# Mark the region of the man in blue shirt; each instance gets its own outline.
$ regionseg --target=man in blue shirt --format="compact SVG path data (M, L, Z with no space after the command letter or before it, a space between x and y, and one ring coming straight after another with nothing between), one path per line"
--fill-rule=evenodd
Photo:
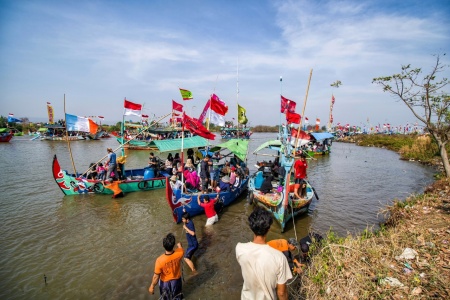
M194 253L198 248L198 242L196 236L195 227L193 222L190 218L190 216L188 212L184 212L182 216L183 227L186 232L186 236L188 243L188 245L184 258L185 261L192 271L193 274L197 273L197 272L191 259Z
M113 178L116 179L118 178L117 170L117 166L116 155L112 149L113 148L107 148L108 156L108 157L105 163L108 167L106 177L107 181L111 176L111 173L113 173Z

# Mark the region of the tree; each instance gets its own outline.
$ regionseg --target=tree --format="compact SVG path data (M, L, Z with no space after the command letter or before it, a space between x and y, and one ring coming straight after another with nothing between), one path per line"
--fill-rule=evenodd
M435 55L436 61L430 73L426 75L422 78L422 68L411 68L411 65L402 66L400 74L395 74L391 76L374 78L372 82L382 86L384 92L388 92L403 101L419 121L423 123L426 129L437 143L445 172L446 177L450 177L450 165L446 149L450 136L450 97L448 93L442 90L448 83L448 78L436 78L440 73L445 71L449 66L441 63L441 56L445 56L445 53L441 55Z

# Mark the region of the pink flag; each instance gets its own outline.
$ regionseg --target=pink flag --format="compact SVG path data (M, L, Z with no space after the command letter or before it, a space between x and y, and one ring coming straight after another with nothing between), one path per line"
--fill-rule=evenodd
M177 111L181 111L179 112L183 111L183 105L176 102L177 101L172 100L172 106L173 108L172 109Z

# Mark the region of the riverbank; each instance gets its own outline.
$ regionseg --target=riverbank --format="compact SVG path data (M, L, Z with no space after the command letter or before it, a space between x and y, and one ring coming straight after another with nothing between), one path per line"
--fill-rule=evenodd
M290 293L297 299L420 299L446 299L450 298L450 213L450 180L445 178L435 182L426 188L423 194L410 196L404 201L396 201L381 211L386 220L377 231L369 227L357 236L338 237L330 231L320 247L312 258L310 266L303 274L300 287L290 286ZM347 141L360 145L382 147L399 152L403 159L418 160L424 163L439 166L439 158L435 157L431 143L427 138L415 136L393 138L381 135L376 137L349 137Z

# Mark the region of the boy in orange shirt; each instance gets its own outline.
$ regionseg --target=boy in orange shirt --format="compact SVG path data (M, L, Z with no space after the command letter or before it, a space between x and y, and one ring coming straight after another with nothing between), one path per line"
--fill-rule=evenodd
M175 243L175 236L170 232L163 240L163 245L165 249L165 253L160 256L156 259L153 278L149 290L149 294L154 294L154 287L159 282L160 295L161 295L160 299L172 299L174 300L183 299L182 288L181 270L184 251L180 243L177 244L177 249L173 250Z
M123 191L120 189L119 185L120 181L113 181L113 178L110 178L109 181L110 183L106 185L104 185L104 187L113 191L113 195L112 198L115 198L124 197Z
M302 271L301 267L304 264L300 264L297 259L294 258L291 252L292 251L299 248L299 244L296 240L295 238L290 238L289 240L283 239L278 239L267 242L268 245L275 249L280 251L286 256L288 263L290 267L293 272L296 271L297 273L301 273Z

